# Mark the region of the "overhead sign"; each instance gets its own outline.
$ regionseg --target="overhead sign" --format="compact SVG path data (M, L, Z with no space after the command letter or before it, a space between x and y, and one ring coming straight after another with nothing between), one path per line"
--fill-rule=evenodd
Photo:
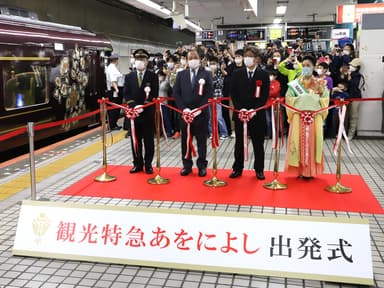
M363 219L320 218L282 215L246 214L236 213L155 209L137 209L119 206L83 205L67 203L58 203L31 201L23 201L21 208L13 250L13 255L18 255L139 265L173 268L262 275L373 285L373 278L369 228L368 221Z
M362 15L365 14L377 14L384 13L384 3L373 3L371 4L356 4L338 5L337 10L337 22L338 24L349 23L361 23Z

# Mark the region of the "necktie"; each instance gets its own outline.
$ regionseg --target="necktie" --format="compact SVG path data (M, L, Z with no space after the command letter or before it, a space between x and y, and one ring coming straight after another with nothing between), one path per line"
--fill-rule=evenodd
M143 74L144 73L140 72L138 74L138 83L139 87L141 87L143 78Z
M247 72L249 73L249 77L248 75L249 80L251 80L253 75L252 76L253 72L251 71Z
M194 69L192 71L192 80L191 78L192 87L194 87L196 78L196 73Z

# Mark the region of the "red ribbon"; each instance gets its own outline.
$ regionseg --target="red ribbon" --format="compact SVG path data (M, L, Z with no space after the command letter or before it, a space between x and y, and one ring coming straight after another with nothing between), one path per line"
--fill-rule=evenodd
M262 81L260 80L256 80L256 87L254 96L255 98L259 98L260 96L260 92L262 84Z
M134 108L128 108L125 112L126 117L129 119L130 119L131 128L131 132L133 143L134 151L135 155L138 155L138 142L136 133L135 128L135 124L134 119L138 117L139 117L139 111Z
M210 101L212 106L211 108L212 113L211 118L212 136L212 140L211 142L212 148L216 148L219 147L219 139L217 113L217 106L218 98L213 98L208 100Z
M190 152L191 149L192 156L196 157L196 152L193 145L192 138L190 130L190 126L193 121L195 117L195 113L192 111L183 111L182 114L182 119L186 122L187 126L187 150L185 155L184 158L189 158Z
M243 138L244 156L244 160L247 161L248 161L248 141L247 124L253 117L256 113L255 110L251 110L241 109L238 114L238 117L241 122L243 122Z

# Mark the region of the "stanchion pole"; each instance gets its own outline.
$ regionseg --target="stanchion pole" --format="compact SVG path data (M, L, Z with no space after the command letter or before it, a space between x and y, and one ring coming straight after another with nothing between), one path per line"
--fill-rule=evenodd
M276 119L275 124L275 134L277 138L277 144L275 150L275 154L274 171L273 176L274 174L274 180L271 182L263 184L263 187L270 190L282 190L287 189L287 185L282 183L278 181L279 160L280 144L279 138L280 110L280 102L276 101L273 105L275 106L275 109L276 117L273 118Z
M29 152L30 172L31 194L31 200L36 200L36 182L35 163L34 144L34 123L32 122L28 122L27 127L28 134L29 140Z
M161 167L160 162L160 136L161 112L160 110L161 108L159 99L155 99L156 103L155 109L156 108L155 114L156 120L156 150L157 148L156 155L156 169L157 175L153 178L148 179L147 182L150 184L159 185L163 184L167 184L169 183L169 179L161 177L160 174Z
M103 156L102 165L104 172L100 175L95 177L94 180L98 182L108 182L115 181L116 177L107 174L107 155L106 134L106 105L105 100L107 100L103 97L100 102L101 126L102 124L102 148Z
M341 146L342 146L340 141L337 152L337 158L336 177L336 184L334 185L327 186L325 189L329 192L341 194L346 193L350 193L352 192L352 188L351 188L344 186L340 183L341 177L341 153L342 151ZM345 105L342 100L340 103L339 109L342 109L342 106Z
M204 181L204 185L211 187L222 187L227 185L226 181L221 180L216 177L217 173L217 144L219 143L213 143L213 172L213 176L211 179ZM216 105L217 103L217 99L213 98L211 103L212 105L212 111L211 115L212 117L211 123L212 131L212 141L216 141L215 138L216 140L218 136L217 109Z

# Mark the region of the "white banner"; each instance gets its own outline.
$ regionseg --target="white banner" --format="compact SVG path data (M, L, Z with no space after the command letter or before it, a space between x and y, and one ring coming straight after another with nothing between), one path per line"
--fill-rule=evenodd
M117 206L83 205L67 203L28 201L23 200L13 250L13 255L19 255L128 264L234 273L252 274L373 285L373 277L369 228L368 221L361 219L350 219L256 214L155 209L139 209Z

